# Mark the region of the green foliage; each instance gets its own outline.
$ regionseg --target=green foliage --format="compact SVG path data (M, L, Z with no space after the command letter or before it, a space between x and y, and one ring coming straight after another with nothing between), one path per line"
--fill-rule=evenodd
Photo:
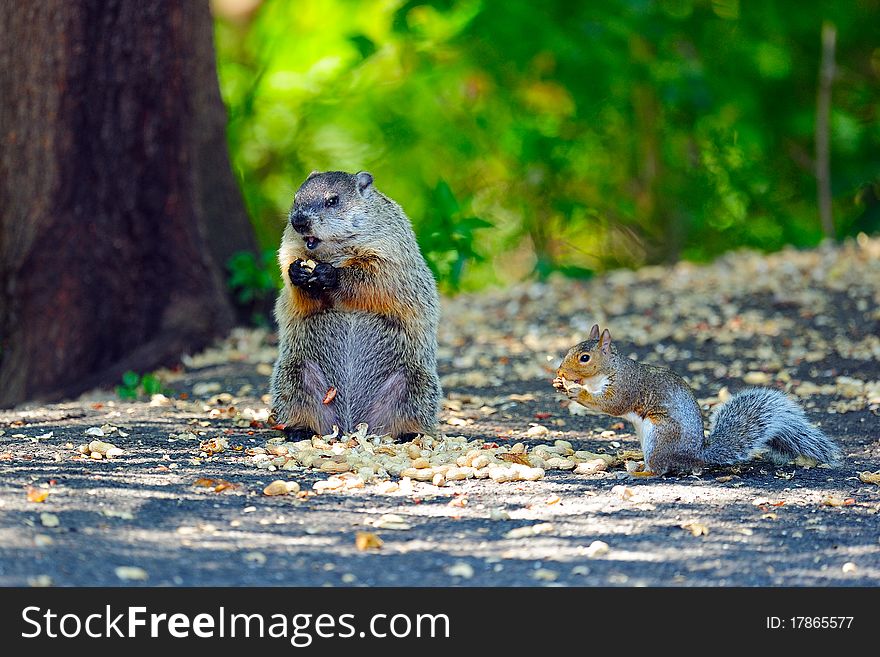
M735 246L776 249L785 244L814 245L821 239L812 162L821 26L826 19L837 27L837 74L832 93L831 162L835 216L840 236L878 228L877 191L880 180L880 45L876 31L880 0L746 3L738 0L609 0L605 2L462 0L301 0L265 0L255 12L236 19L217 17L218 71L230 118L228 134L233 159L262 247L276 250L294 191L312 169L371 170L379 187L406 208L431 266L449 291L558 272L581 276L613 266L633 266L685 257L703 261ZM237 263L236 288L244 295L268 289L261 263Z
M173 394L170 390L164 388L160 379L157 375L150 373L145 374L141 376L136 372L128 370L122 375L122 383L116 387L117 396L121 399L126 400L134 400L141 396L149 396L160 393L167 394Z
M281 285L280 276L275 261L274 252L270 250L265 250L258 259L253 253L246 251L239 252L233 255L226 264L229 272L227 284L234 293L238 302L242 304L247 304L263 299L268 295L275 292Z
M471 215L464 211L449 186L444 180L440 180L432 191L431 200L419 225L420 247L436 277L451 291L459 290L465 265L470 261L482 262L486 259L475 247L475 232L480 229L493 227L490 222Z

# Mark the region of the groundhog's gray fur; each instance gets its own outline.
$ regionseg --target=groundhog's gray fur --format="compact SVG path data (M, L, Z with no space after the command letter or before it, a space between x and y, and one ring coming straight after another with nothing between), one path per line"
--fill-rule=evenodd
M313 172L296 193L278 255L285 286L277 299L275 314L279 329L279 355L271 377L272 405L278 421L295 431L329 434L335 424L345 433L365 421L372 432L393 434L426 433L435 430L441 391L436 369L436 334L440 308L436 283L419 250L410 222L400 206L374 188L370 173ZM320 263L312 274L300 268L304 259ZM325 404L330 388L336 388L335 398Z

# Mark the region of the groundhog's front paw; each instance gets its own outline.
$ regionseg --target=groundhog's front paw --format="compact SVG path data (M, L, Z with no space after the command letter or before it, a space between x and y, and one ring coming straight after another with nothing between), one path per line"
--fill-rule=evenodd
M288 270L288 275L291 282L294 286L305 288L309 286L309 282L313 278L317 263L311 260L296 259L290 266Z
M313 272L313 276L315 280L315 285L322 289L332 289L337 287L339 282L339 270L328 263L318 263Z

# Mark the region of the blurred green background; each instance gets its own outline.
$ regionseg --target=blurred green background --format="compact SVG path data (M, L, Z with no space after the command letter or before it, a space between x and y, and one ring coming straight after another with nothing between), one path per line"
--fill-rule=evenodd
M559 272L578 277L611 268L686 259L704 260L740 246L772 250L787 244L812 247L822 239L814 174L816 109L823 21L837 29L830 132L834 220L837 237L880 229L880 0L833 2L740 2L736 0L605 0L596 2L460 0L415 1L387 0L214 0L220 83L229 112L228 137L236 173L268 264L242 260L232 267L241 288L271 285L276 269L273 258L295 189L312 169L371 170L380 189L400 203L413 220L422 248L447 293Z

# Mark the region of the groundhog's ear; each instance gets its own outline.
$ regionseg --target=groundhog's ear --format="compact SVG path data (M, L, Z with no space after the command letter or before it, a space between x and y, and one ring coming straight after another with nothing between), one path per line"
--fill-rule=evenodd
M598 339L600 335L599 325L595 323L591 329L589 336L589 339L593 340L594 339Z
M313 178L319 174L321 172L317 170L314 170L308 175L306 180L309 180Z
M611 338L610 331L606 328L601 335L599 346L603 354L607 355L610 353L611 343Z
M366 195L368 189L370 189L373 183L373 176L369 172L361 171L355 175L358 190L362 195Z

